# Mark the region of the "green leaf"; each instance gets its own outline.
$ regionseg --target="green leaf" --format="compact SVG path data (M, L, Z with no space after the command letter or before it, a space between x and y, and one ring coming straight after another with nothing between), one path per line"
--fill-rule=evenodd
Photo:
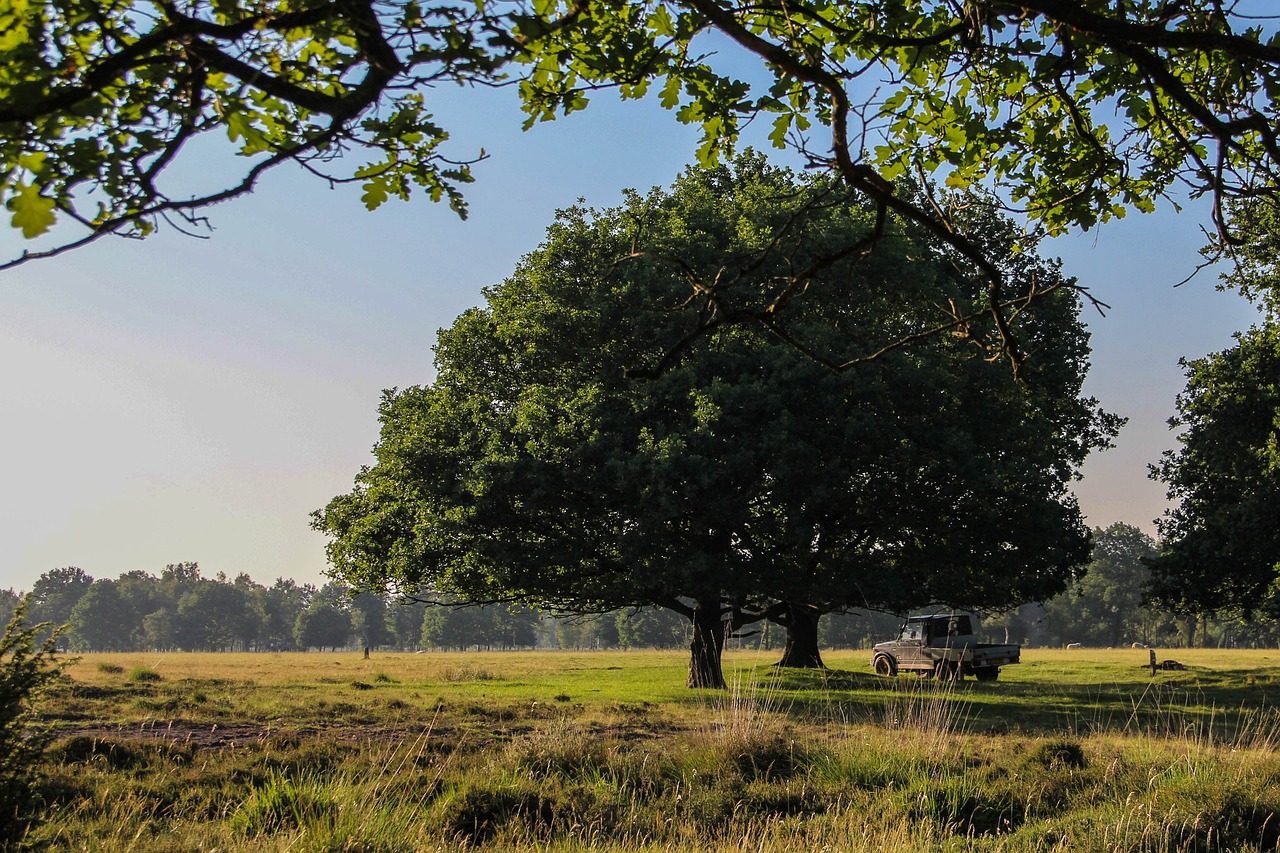
M45 233L50 229L56 220L54 211L55 201L40 195L38 187L23 184L18 186L18 191L8 199L6 205L13 213L11 220L12 227L21 228L25 238L32 239Z
M650 25L657 34L664 37L671 37L675 35L676 31L674 23L666 6L660 4L652 14L649 21Z
M680 79L673 75L667 77L660 94L660 103L662 107L669 110L673 109L679 104L680 84Z
M387 180L383 177L379 176L365 182L362 186L365 191L361 196L361 200L367 209L371 211L376 209L388 200L389 195Z
M29 171L34 174L39 174L43 169L48 156L46 152L30 152L22 154L18 158L18 163L20 167Z
M788 114L777 116L773 124L773 130L768 136L775 148L782 149L786 148L787 135L792 122L792 116Z

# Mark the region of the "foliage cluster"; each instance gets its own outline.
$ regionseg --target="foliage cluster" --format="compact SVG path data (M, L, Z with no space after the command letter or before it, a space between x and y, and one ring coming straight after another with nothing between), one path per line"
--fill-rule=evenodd
M1188 380L1169 425L1178 430L1178 449L1167 451L1158 465L1152 467L1152 477L1165 484L1172 505L1159 524L1165 551L1154 564L1156 594L1162 601L1181 610L1251 620L1256 616L1274 621L1280 614L1280 425L1280 297L1277 244L1280 239L1280 210L1272 200L1254 200L1234 206L1231 218L1240 242L1230 250L1235 265L1224 274L1224 283L1256 303L1263 313L1257 325L1236 335L1235 345L1202 358L1183 362Z
M195 562L167 566L158 577L142 571L130 571L113 580L93 578L77 567L55 568L41 575L27 598L33 619L68 626L59 642L78 651L157 651L180 650L259 651L324 648L465 649L629 647L672 648L688 645L687 631L680 620L655 609L636 609L607 614L602 620L555 620L551 615L519 607L499 604L487 607L449 606L447 597L426 594L405 599L374 593L357 593L336 582L320 587L279 578L270 588L255 582L244 572L234 578L202 578ZM25 596L0 589L0 603L17 607ZM13 615L7 605L0 616Z
M280 579L271 589L257 584L243 572L233 580L203 578L196 563L168 564L158 577L141 570L128 571L115 580L95 579L78 567L57 568L43 573L27 595L33 618L68 627L63 641L76 650L126 651L140 649L245 649L292 646L296 617L316 595L316 589Z
M614 89L627 99L653 95L682 122L701 128L704 164L732 148L747 123L770 123L772 145L795 148L879 209L926 229L984 271L990 311L1012 318L998 253L953 226L944 206L901 194L890 183L905 174L931 177L955 190L990 183L1050 233L1147 210L1177 185L1222 199L1274 192L1280 152L1274 133L1280 62L1276 31L1242 4L1206 0L1110 2L895 0L788 4L703 0L572 0L537 3L413 2L242 3L199 0L180 7L141 0L104 6L89 0L42 0L1 6L0 193L23 235L42 235L59 216L85 229L67 248L112 233L144 237L166 218L201 227L205 207L251 191L266 170L293 160L330 181L360 183L367 207L417 191L465 211L459 188L471 180L470 159L443 153L450 133L431 116L432 84L515 85L530 124L583 110L596 89ZM183 187L181 167L196 139L220 140L247 164L216 189ZM998 344L1019 365L1021 345L1007 337Z
M95 579L77 567L56 568L41 575L27 596L32 618L67 627L61 642L79 651L192 650L282 650L300 648L397 645L403 648L417 648L422 641L422 609L405 613L383 596L357 594L338 583L317 587L281 578L268 588L243 573L234 578L203 578L195 562L168 565L158 576L139 570L127 572L116 579Z

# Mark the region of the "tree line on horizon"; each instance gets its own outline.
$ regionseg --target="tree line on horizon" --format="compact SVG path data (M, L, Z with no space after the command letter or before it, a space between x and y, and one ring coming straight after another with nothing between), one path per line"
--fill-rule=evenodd
M82 652L195 651L280 651L317 649L446 650L686 648L690 641L688 621L663 608L629 608L591 616L565 618L531 607L498 604L478 606L427 594L415 599L357 591L333 581L318 586L280 577L269 587L247 575L203 577L196 562L168 564L158 576L136 569L113 579L96 579L77 567L56 568L42 574L27 594L0 589L0 620L7 623L21 600L28 600L30 622L69 626L61 641L68 651ZM1150 603L1151 573L1147 563L1160 553L1156 540L1132 525L1117 523L1094 531L1094 554L1086 572L1062 594L981 620L984 639L1046 648L1075 643L1093 647L1117 647L1135 644L1163 647L1202 646L1274 647L1280 643L1280 625L1270 619L1216 618L1176 612ZM819 624L819 644L826 649L866 648L893 635L903 615L861 610L826 615ZM786 633L767 622L760 631L736 641L740 647L770 650L783 647Z

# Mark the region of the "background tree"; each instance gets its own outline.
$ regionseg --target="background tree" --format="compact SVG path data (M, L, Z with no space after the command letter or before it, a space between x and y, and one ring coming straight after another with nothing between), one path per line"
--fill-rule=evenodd
M183 596L195 589L204 579L196 562L180 562L182 563L167 564L161 573L159 583L160 594L159 598L172 613L176 613L178 605Z
M99 580L94 582L76 604L71 613L68 632L71 647L78 651L124 651L133 649L134 633L141 618L130 601L122 595L117 582L106 580Z
M580 616L561 616L553 618L554 638L556 647L564 649L591 650L614 648L620 644L619 628L616 616L611 613Z
M1082 577L1075 580L1067 591L1045 603L1043 632L1048 642L1055 645L1077 642L1092 646L1115 647L1138 642L1152 645L1160 617L1146 604L1150 594L1151 574L1147 564L1160 552L1155 540L1134 526L1117 522L1104 529L1095 529L1093 557Z
M143 617L143 633L148 648L160 651L168 651L176 649L178 645L177 631L175 625L175 613L167 607L161 607Z
M514 275L439 336L436 383L384 395L378 464L357 476L356 488L315 514L315 526L331 535L329 554L336 575L361 588L434 586L475 600L522 599L581 614L656 604L692 620L690 686L722 686L719 659L727 628L770 615L810 612L808 643L816 656L817 613L858 605L902 609L933 600L1005 606L1056 593L1088 554L1088 535L1066 486L1090 449L1105 443L1117 424L1079 394L1089 352L1070 284L1026 246L1012 252L1016 232L971 198L968 225L983 245L1002 246L1009 273L1030 289L1054 294L1019 315L1018 333L1037 348L1018 384L1004 367L977 356L1002 333L998 320L957 322L987 291L954 253L928 235L896 233L890 251L862 258L876 216L836 184L819 179L804 184L749 153L729 167L689 171L672 187L606 212L575 208L560 214L543 247L525 258ZM810 310L770 317L770 307L803 289ZM847 350L882 351L876 359L838 364ZM721 323L729 316L759 318L757 324Z
M438 602L427 608L422 619L421 644L430 648L463 651L470 648L495 649L527 648L536 645L539 618L537 613L527 608L498 604L476 607L461 603L449 596L438 596Z
M1037 624L1044 619L1043 605L1033 602L996 614L992 614L982 619L979 634L989 642L1027 644L1036 632ZM1066 596L1064 591L1058 598Z
M352 617L353 630L360 639L362 646L366 650L386 645L392 640L392 633L388 625L387 601L379 594L366 591L357 593L352 596L350 610Z
M240 633L237 639L239 647L244 651L257 650L265 647L267 618L266 607L266 588L256 582L245 572L239 572L233 582L233 587L243 595L244 616L240 621Z
M669 649L689 646L689 621L678 614L666 608L649 607L623 610L616 615L618 644L625 648L652 648Z
M205 580L198 583L180 599L176 613L175 630L177 644L184 649L216 651L231 649L251 631L254 617L244 591L229 583Z
M422 642L423 630L423 622L427 608L425 601L416 595L390 601L388 608L388 623L396 645L403 650L416 651Z
M490 644L494 647L504 650L523 648L531 648L537 645L538 631L541 624L541 614L535 610L524 606L505 604L492 608L492 631Z
M46 622L53 626L63 626L70 622L72 610L93 583L94 579L78 567L54 568L42 574L33 585L28 597L30 601L30 618L36 622ZM65 650L67 646L65 635L59 634L60 649Z
M155 646L148 646L145 620L147 616L164 606L158 579L144 570L133 570L121 574L114 583L126 609L133 614L134 623L131 629L130 649L141 649Z
M293 635L294 642L300 649L319 648L329 648L335 650L348 644L351 638L353 628L350 613L338 603L327 597L317 596L296 618Z
M481 608L455 607L442 605L431 606L425 613L422 620L420 642L426 648L463 651L473 646L482 645L484 640L483 622L485 618Z
M1166 451L1159 465L1152 467L1152 477L1164 483L1173 506L1159 522L1165 551L1153 564L1155 592L1160 600L1191 618L1219 614L1250 619L1259 611L1273 619L1280 615L1280 454L1280 254L1280 208L1273 199L1256 199L1232 206L1232 226L1242 240L1230 249L1235 265L1223 276L1224 283L1258 305L1264 313L1259 325L1237 335L1234 347L1184 364L1188 379L1169 426L1181 430L1178 449Z
M23 596L19 595L14 589L0 589L0 622L8 625L22 600Z
M1169 423L1181 429L1179 450L1167 451L1152 475L1167 485L1169 498L1178 503L1159 521L1165 551L1153 564L1158 599L1181 612L1204 614L1219 612L1253 614L1262 609L1273 619L1280 614L1277 579L1280 575L1280 451L1276 440L1280 432L1280 323L1271 319L1237 336L1237 343L1227 350L1185 363L1189 382L1177 399L1178 413Z
M824 618L820 630L820 641L822 646L838 648L868 648L876 643L883 642L896 636L903 621L900 615L861 610L856 610L844 613L833 613Z
M264 628L267 647L276 650L284 650L292 647L294 643L294 627L300 614L308 607L317 590L311 584L299 585L292 579L277 578L273 586L266 591L263 596Z

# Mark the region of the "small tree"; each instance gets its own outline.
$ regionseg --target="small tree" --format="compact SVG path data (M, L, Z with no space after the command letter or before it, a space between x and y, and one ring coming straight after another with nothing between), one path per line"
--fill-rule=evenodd
M365 650L387 645L393 640L393 634L388 623L388 612L386 599L383 595L372 592L363 592L352 595L350 610L354 630Z
M62 631L44 623L26 626L28 604L24 601L18 605L0 640L0 847L5 849L21 839L38 814L34 789L37 778L36 767L49 740L49 731L37 723L34 706L40 696L60 675L65 664L55 659L57 643ZM41 632L51 632L44 640L38 639Z

